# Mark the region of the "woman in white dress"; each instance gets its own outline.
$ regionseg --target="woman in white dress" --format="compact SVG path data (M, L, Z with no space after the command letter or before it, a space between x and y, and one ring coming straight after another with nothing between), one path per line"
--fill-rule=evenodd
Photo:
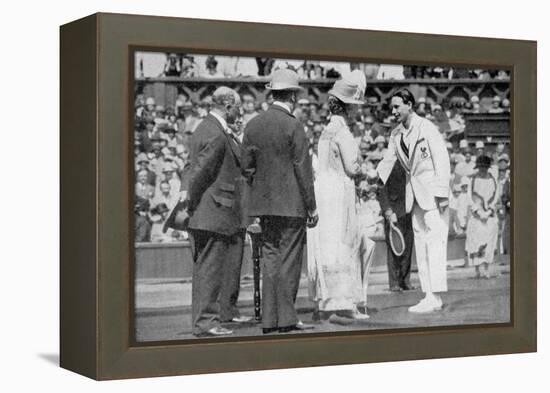
M358 160L358 146L348 126L348 122L353 119L358 104L363 103L360 99L364 93L366 82L363 74L353 74L336 82L329 94L329 104L332 115L318 142L318 164L315 181L315 191L319 221L317 227L308 231L308 268L313 300L317 303L319 311L329 315L335 314L356 319L367 319L366 296L368 275L375 243L365 235L361 229L356 208L356 197L354 177L361 172ZM366 313L359 312L358 307L362 303Z
M472 178L470 187L471 202L466 232L466 251L471 264L476 268L476 278L491 278L490 266L494 261L494 257L498 236L498 228L497 205L500 199L500 188L497 181L490 171L491 163L491 158L483 155L476 159L476 166L477 172Z

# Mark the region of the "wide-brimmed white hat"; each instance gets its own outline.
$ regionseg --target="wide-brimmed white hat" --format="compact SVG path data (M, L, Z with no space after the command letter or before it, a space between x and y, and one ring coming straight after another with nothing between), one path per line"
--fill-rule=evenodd
M272 78L270 82L266 85L266 89L271 90L303 90L303 88L299 86L299 78L298 74L294 71L289 69L278 69L273 72Z
M336 81L332 88L327 94L332 95L347 104L364 104L364 95L366 88L366 79L365 74L358 70L354 70L354 71L345 76L341 79Z

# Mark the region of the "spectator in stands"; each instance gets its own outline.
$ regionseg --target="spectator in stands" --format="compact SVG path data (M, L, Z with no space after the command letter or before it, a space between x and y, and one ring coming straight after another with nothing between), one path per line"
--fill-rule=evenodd
M148 200L137 196L135 200L134 209L134 219L135 231L134 235L136 243L143 242L150 242L151 238L151 224L148 217L148 213L150 204Z
M502 100L501 107L503 111L504 112L509 113L510 111L510 100L506 98Z
M379 136L375 138L374 143L375 141L376 146L375 150L370 154L370 160L377 162L375 163L379 162L383 158L386 153L386 141L384 137L385 136L380 135Z
M495 79L500 80L504 80L509 79L509 76L507 71L503 70L498 70L497 75L496 74Z
M219 56L218 59L218 68L223 75L230 78L241 77L258 77L258 66L256 62L255 58L248 57L226 56Z
M404 73L404 69L402 65L386 64L382 64L378 70L377 79L382 80L402 80L405 78Z
M271 74L273 68L274 60L275 59L271 58L255 57L258 69L258 76L267 76Z
M365 129L364 129L362 137L368 137L373 140L377 138L381 133L378 124L376 124L374 117L370 115L369 115L364 118L364 125Z
M154 196L155 190L154 186L147 183L148 178L148 174L147 170L140 170L137 174L137 181L135 187L135 195L142 198L146 200L150 200Z
M476 141L475 145L476 153L476 158L485 154L485 145L483 141Z
M180 108L180 113L184 120L183 131L185 132L187 131L194 132L199 123L200 123L201 119L197 114L192 103L189 101L185 101L187 102L183 102Z
M152 171L150 170L149 166L150 162L146 154L145 153L141 153L136 157L137 169L136 167L137 172L144 171L147 173L146 182L146 184L153 186L156 184L156 174Z
M155 206L160 205L161 203L166 205L170 210L174 207L178 200L178 196L177 193L173 193L169 181L164 180L159 183L159 192L155 193L155 195L152 200L152 205Z
M181 77L188 78L199 77L200 75L199 67L194 61L194 60L193 56L186 55L182 57L181 64Z
M254 96L247 93L242 95L242 103L243 117L242 115L243 126L245 127L248 122L253 118L259 114L256 110L256 104Z
M153 207L150 212L149 217L152 223L151 234L151 242L169 242L174 240L177 235L173 237L174 231L169 228L165 234L162 230L164 223L170 210L165 203L161 203Z
M178 77L181 75L182 71L180 60L176 54L174 53L170 53L167 57L162 76L171 77Z
M163 166L162 173L162 180L169 183L172 190L181 190L181 181L178 176L176 172L177 166L174 162L172 156L165 157L165 162ZM160 186L160 181L159 184Z
M492 105L488 110L489 113L495 113L493 114L502 113L505 111L500 107L501 101L501 100L500 96L496 95L495 95L492 100Z
M218 62L214 56L208 56L206 59L205 64L205 68L206 68L205 72L201 75L205 78L222 78L224 77L223 73L218 70Z
M369 156L371 152L372 140L370 137L363 137L361 138L356 138L356 141L360 142L359 143L359 151L362 162L365 162L369 160Z

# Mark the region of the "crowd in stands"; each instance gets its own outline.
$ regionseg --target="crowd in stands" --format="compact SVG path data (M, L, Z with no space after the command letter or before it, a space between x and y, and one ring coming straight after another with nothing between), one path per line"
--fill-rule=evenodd
M193 102L183 94L179 95L174 106L157 105L153 98L137 94L135 104L135 171L136 175L135 192L135 242L173 242L187 239L187 233L169 229L165 232L161 229L168 213L178 200L185 194L186 178L189 168L189 141L197 125L208 112L211 105L211 99L208 95L199 102ZM435 123L447 141L453 175L450 203L451 216L450 233L465 234L472 205L469 190L470 178L478 171L475 167L477 157L485 155L491 158L490 171L499 184L499 201L498 206L500 251L506 252L509 233L510 186L510 162L509 149L506 143L490 144L485 141L467 141L464 137L465 122L463 113L505 113L510 111L510 100L497 95L490 99L472 96L469 101L460 96L452 98L440 104L427 97L418 97L415 112ZM383 236L383 217L378 200L377 177L376 166L385 154L389 135L395 126L388 104L380 101L375 97L369 97L350 126L358 145L363 177L357 181L358 209L361 215L371 215L365 222L375 222L369 234ZM309 139L314 169L316 164L317 143L330 117L328 104L311 95L299 98L293 113L302 123ZM198 75L204 77L196 58L168 55L163 73L167 76ZM242 118L239 130L233 130L241 136L247 122L259 113L266 110L273 101L269 94L264 101L258 101L251 93L243 93L240 98L242 103ZM438 77L442 74L455 73L451 70L425 67L411 67L414 77ZM211 78L224 75L219 60L211 56L204 56L204 66ZM273 64L253 58L239 58L247 61L251 69L265 73ZM322 62L318 62L310 69L307 62L301 62L304 68L327 74ZM474 70L467 77L483 77L483 73L478 75ZM257 68L252 67L252 61L257 64ZM493 77L503 76L498 72ZM377 72L384 68L380 66Z
M490 79L509 80L509 71L501 70L473 69L462 68L380 64L373 64L285 59L254 57L222 56L149 52L138 52L136 56L136 66L135 77L142 78L177 77L186 78L222 78L259 77L271 75L272 71L279 68L291 67L296 70L302 79L338 78L347 73L356 69L362 70L368 80L439 79L476 79L485 80Z

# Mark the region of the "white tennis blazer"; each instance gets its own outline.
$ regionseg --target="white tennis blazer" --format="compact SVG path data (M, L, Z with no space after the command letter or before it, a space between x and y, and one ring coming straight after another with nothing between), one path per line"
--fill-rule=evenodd
M411 212L415 199L422 210L431 210L437 208L435 197L449 197L450 189L450 161L444 140L436 126L428 120L412 113L410 127L406 130L401 122L392 132L388 144L388 148L384 157L380 162L377 168L378 175L385 184L395 163L398 160L407 173L406 194L406 211ZM407 156L401 145L402 133L408 142L409 156Z

